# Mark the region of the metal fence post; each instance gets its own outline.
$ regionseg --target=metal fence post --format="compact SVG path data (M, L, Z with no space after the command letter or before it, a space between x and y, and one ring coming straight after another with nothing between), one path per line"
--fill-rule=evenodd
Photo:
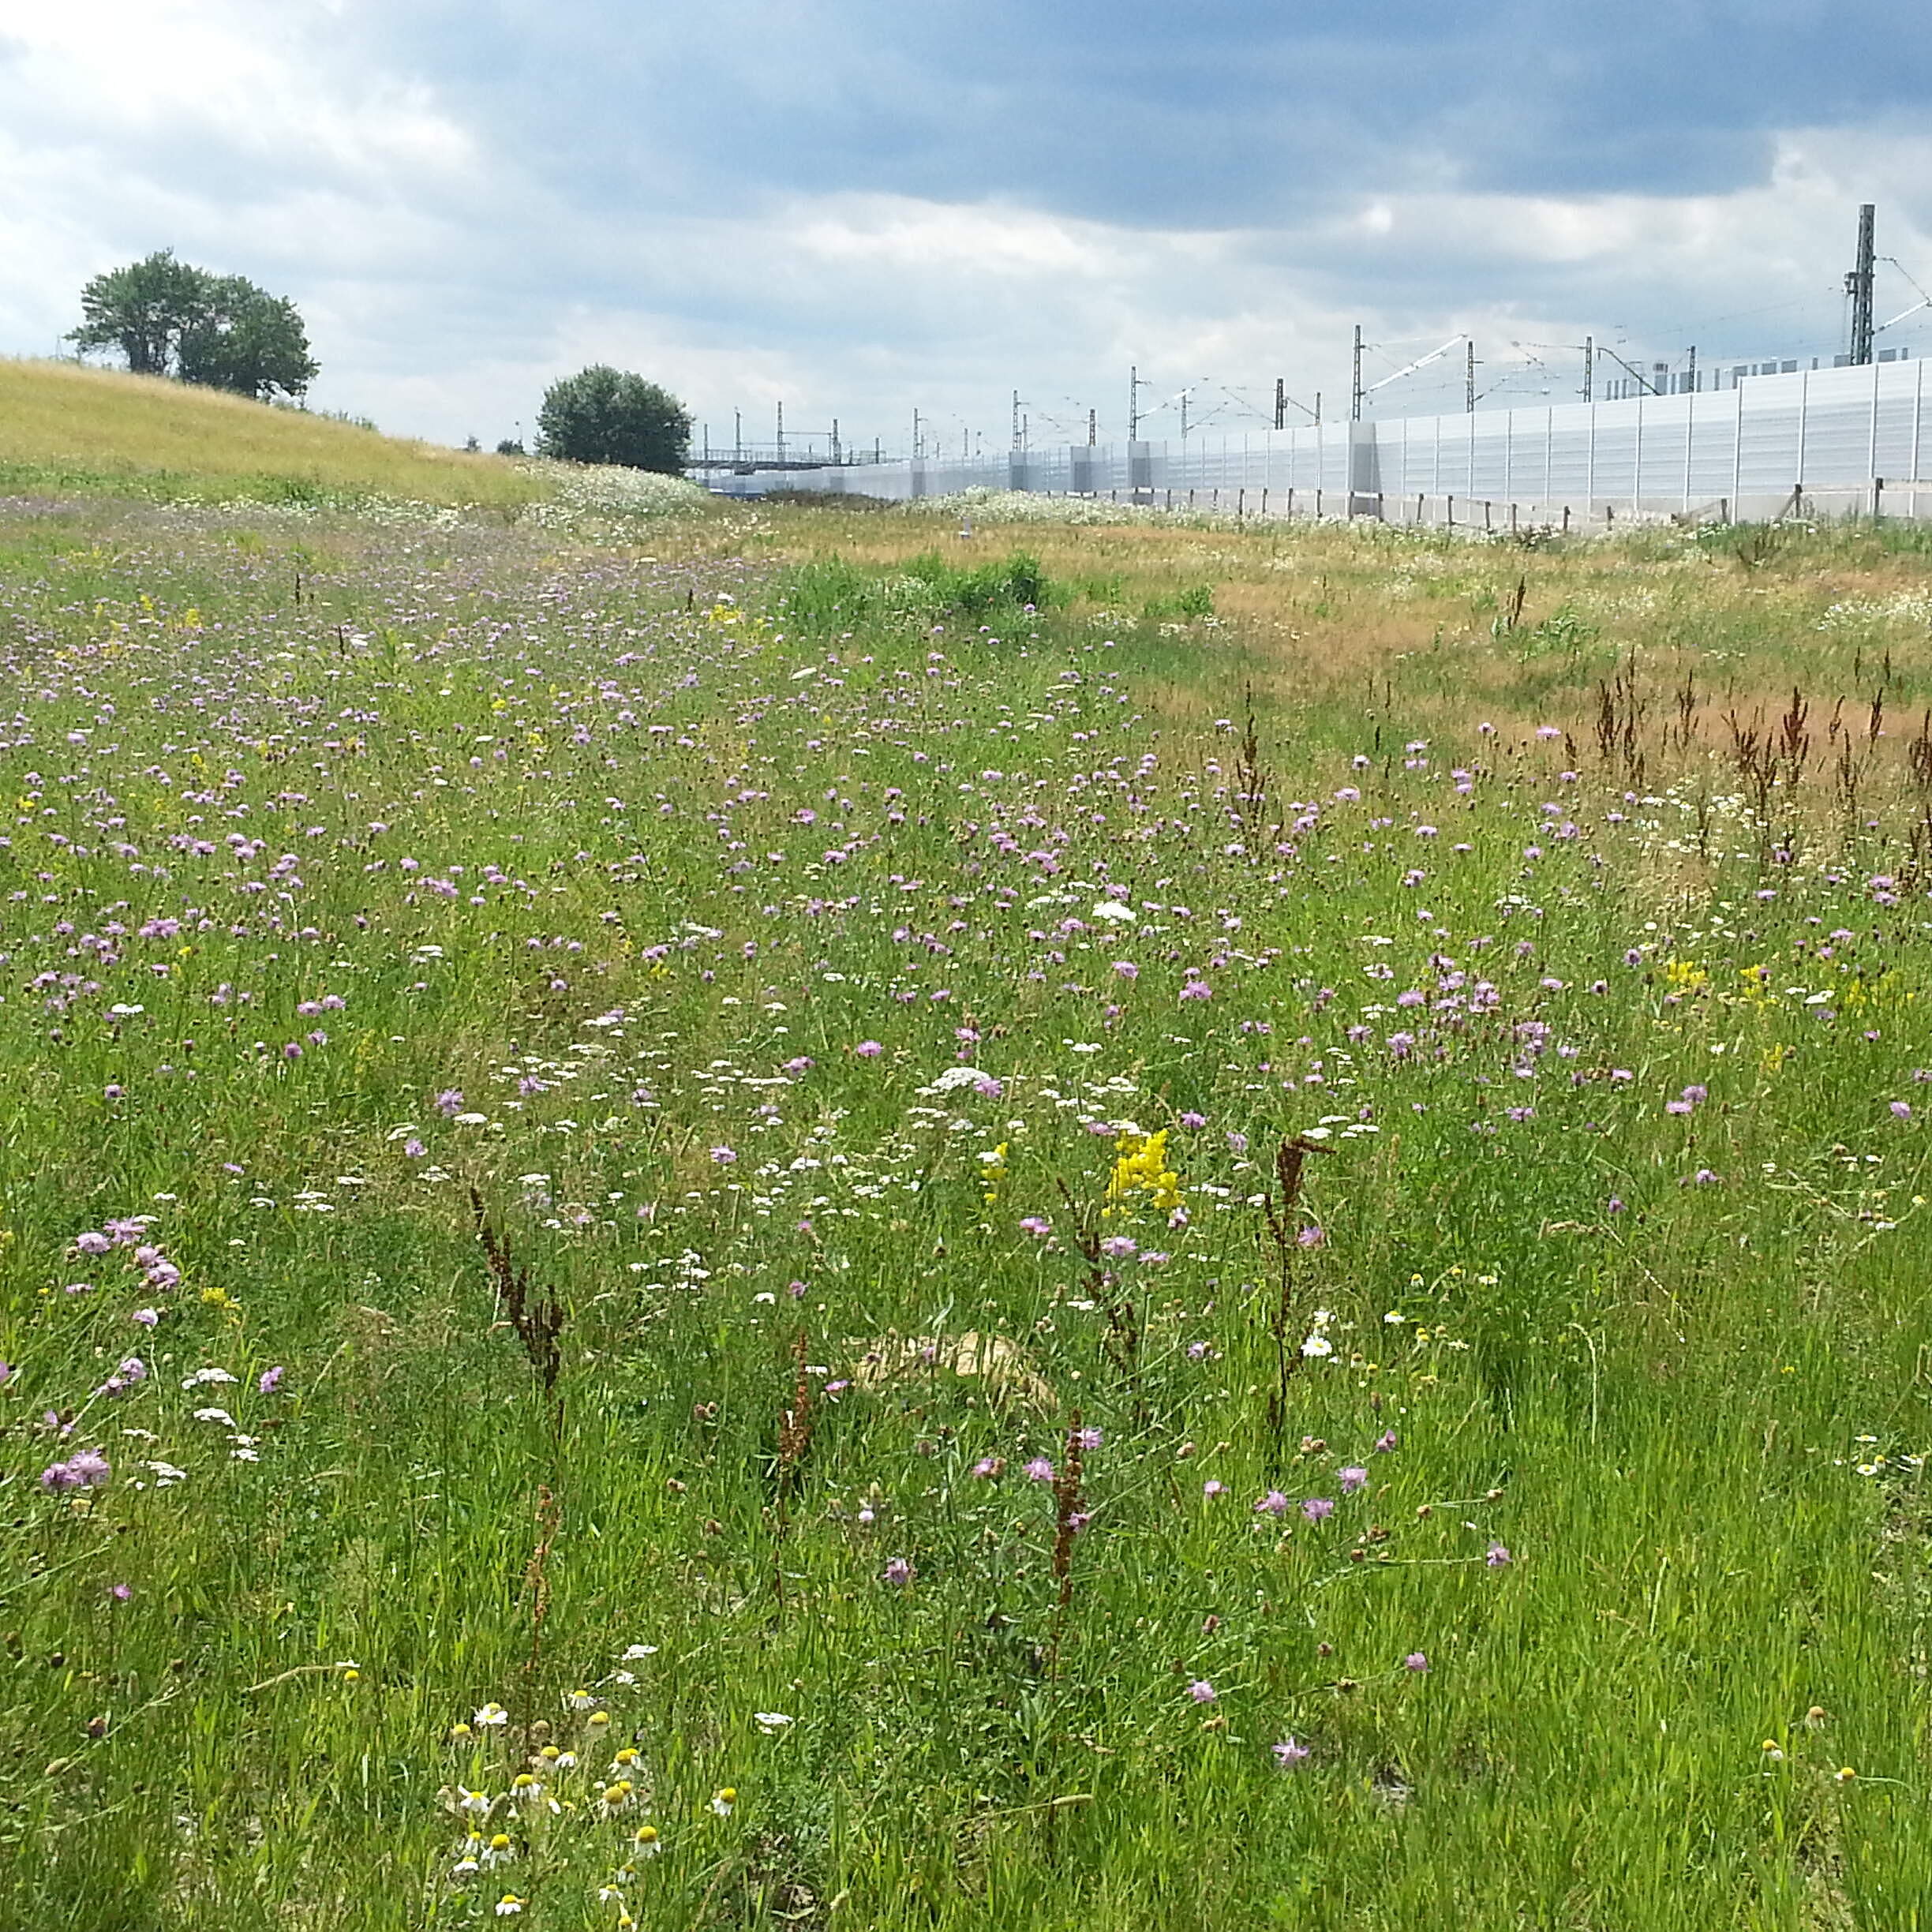
M1874 359L1872 364L1872 379L1870 405L1867 475L1868 479L1877 476L1877 447L1878 432L1880 372L1881 365Z
M1686 446L1685 451L1682 510L1687 515L1690 506L1692 481L1692 466L1694 438L1694 408L1696 391L1693 390L1687 393Z
M1733 459L1731 500L1734 515L1741 497L1742 455L1742 436L1744 389L1743 384L1740 381L1736 384L1734 391L1736 399L1733 425Z
M1797 485L1797 495L1801 497L1806 459L1808 401L1808 380L1810 371L1801 371L1801 385L1799 406L1797 444L1795 473ZM1794 504L1794 513L1802 511L1802 504Z
M1911 477L1915 488L1919 474L1920 440L1924 383L1923 379L1924 361L1921 360L1916 364L1917 375L1915 387L1911 462Z

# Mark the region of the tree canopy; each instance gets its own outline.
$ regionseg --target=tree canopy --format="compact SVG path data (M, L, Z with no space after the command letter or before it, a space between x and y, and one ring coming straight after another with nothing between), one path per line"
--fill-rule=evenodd
M274 296L241 276L217 275L177 260L170 249L95 277L82 290L83 324L68 336L78 347L117 350L134 373L166 376L264 399L279 393L299 398L317 373L301 316L290 300Z
M681 473L687 455L691 419L675 397L661 387L637 375L598 364L552 384L545 394L537 418L541 454L582 463L618 465L669 474Z

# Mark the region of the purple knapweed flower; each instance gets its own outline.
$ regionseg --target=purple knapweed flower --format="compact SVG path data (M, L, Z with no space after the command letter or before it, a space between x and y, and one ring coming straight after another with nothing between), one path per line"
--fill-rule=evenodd
M286 1372L282 1365L275 1365L262 1372L258 1380L258 1393L266 1395L275 1392L283 1378Z
M1312 1754L1311 1748L1292 1735L1271 1746L1271 1750L1279 1768L1284 1770L1293 1769L1305 1762Z
M1054 1479L1054 1465L1045 1457L1035 1457L1023 1466L1023 1473L1029 1480L1038 1482L1050 1482Z
M1285 1515L1288 1507L1288 1499L1283 1492L1271 1488L1254 1506L1254 1513L1267 1515L1278 1518Z
M1367 1469L1358 1466L1350 1466L1339 1470L1337 1480L1344 1494L1352 1494L1365 1486L1368 1479Z
M59 1493L73 1488L95 1487L107 1482L111 1473L110 1465L98 1451L83 1449L63 1462L57 1462L43 1471L39 1479L42 1487L50 1493Z
M887 1583L895 1586L903 1586L909 1583L915 1574L912 1565L904 1558L895 1557L886 1562L882 1577Z
M1310 1523L1318 1523L1333 1514L1335 1506L1333 1500L1324 1498L1310 1498L1304 1500L1301 1507L1305 1517Z
M1210 1681L1203 1679L1193 1681L1188 1687L1188 1693L1192 1700L1197 1704L1209 1704L1216 1701L1218 1694Z
M1498 1569L1509 1566L1513 1560L1511 1553L1506 1545L1499 1541L1492 1541L1488 1546L1485 1559L1486 1566L1492 1569Z
M1403 1660L1403 1669L1414 1674L1424 1674L1431 1668L1425 1653L1417 1651L1408 1654Z

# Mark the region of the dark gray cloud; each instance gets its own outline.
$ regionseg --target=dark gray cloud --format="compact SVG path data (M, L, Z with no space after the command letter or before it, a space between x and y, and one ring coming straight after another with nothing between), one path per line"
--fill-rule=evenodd
M1761 176L1777 130L1852 123L1922 107L1932 91L1932 39L1922 9L1888 0L1852 10L1797 0L1748 6L1635 0L1608 14L1546 0L1445 7L1404 1L1355 9L1249 0L1177 6L1139 0L996 0L971 8L874 0L719 0L704 6L631 8L601 0L472 8L444 0L403 0L356 17L389 57L479 113L537 173L593 193L738 198L775 187L821 193L882 188L941 199L996 196L1113 223L1202 227L1268 222L1307 198L1372 186L1600 193L1721 193Z

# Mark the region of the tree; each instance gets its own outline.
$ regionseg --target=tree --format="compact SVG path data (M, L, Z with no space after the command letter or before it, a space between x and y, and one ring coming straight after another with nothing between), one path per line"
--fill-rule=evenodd
M600 364L555 383L546 391L537 417L540 453L548 456L588 464L612 464L671 474L680 474L686 462L691 418L665 389L638 376Z
M319 370L310 354L304 324L292 301L271 295L241 277L208 278L200 312L183 333L178 350L178 372L182 380L265 399L278 391L292 397L301 396Z
M197 313L206 273L175 260L171 249L163 249L137 263L92 278L82 290L83 324L67 338L79 346L118 349L133 373L161 375L174 373L181 336Z
M117 349L135 373L162 375L264 399L277 392L301 397L317 373L299 313L287 298L275 297L241 276L220 276L176 260L171 250L162 250L140 262L92 278L82 291L83 324L68 338L79 346Z

